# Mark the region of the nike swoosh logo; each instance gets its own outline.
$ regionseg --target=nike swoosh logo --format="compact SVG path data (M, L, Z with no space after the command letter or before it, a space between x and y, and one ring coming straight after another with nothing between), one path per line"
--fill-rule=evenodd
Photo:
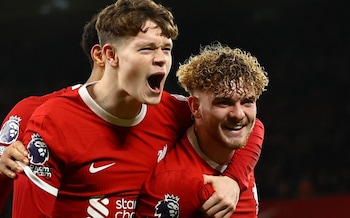
M105 169L114 165L115 163L115 162L107 165L106 165L98 167L94 167L94 163L91 164L89 170L89 172L93 174L101 171Z

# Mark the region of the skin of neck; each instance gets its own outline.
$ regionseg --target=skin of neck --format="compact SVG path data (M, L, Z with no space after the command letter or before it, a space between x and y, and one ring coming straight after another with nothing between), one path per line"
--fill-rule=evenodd
M230 162L235 150L223 147L222 145L218 144L216 140L211 137L205 130L206 129L199 127L195 120L194 131L194 132L196 136L200 150L208 157L213 161L221 165L224 165L230 163Z
M122 119L130 119L135 118L138 114L141 108L142 104L134 99L126 93L122 91L117 92L112 88L117 86L113 84L109 84L109 82L114 80L102 79L104 74L105 69L105 65L104 60L101 55L100 48L99 46L95 46L92 50L91 53L94 63L90 76L86 82L86 83L97 82L97 83L92 85L87 88L91 96L96 102L99 105L105 110L115 116ZM117 93L116 95L112 95L111 93Z
M90 76L86 82L86 83L90 83L93 82L98 81L102 78L104 69L98 66L94 65L94 66L90 75Z
M108 84L108 81L102 79L95 84L88 87L88 90L91 96L99 106L100 106L109 113L122 119L130 119L134 118L139 114L142 104L127 93L122 90L118 90L115 84Z
M87 87L89 93L96 103L109 113L122 119L130 119L135 118L138 114L141 108L142 104L134 99L129 95L123 91L115 91L119 88L114 84L110 84L110 81L113 81L113 79L106 79L107 75L103 77L105 69L104 65L95 63L90 76L86 83L95 82L97 83L91 85Z

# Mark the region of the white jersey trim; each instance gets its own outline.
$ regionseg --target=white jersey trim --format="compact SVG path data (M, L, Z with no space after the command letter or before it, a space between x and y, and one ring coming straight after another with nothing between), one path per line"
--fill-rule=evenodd
M105 110L99 105L98 105L90 95L86 87L93 84L97 82L93 82L91 83L85 84L81 87L80 87L78 91L80 96L87 106L98 116L104 120L115 125L125 127L129 127L138 125L144 118L146 116L147 110L147 105L143 103L139 113L135 118L129 119L122 119L118 117L111 114Z
M194 132L194 125L193 125L187 129L187 135L188 139L199 156L204 160L214 169L222 173L225 171L228 165L221 165L210 159L207 155L202 152L198 143L197 138Z
M43 190L56 197L57 197L58 191L58 189L45 182L40 179L31 171L30 167L18 161L16 161L24 170L25 173L30 180L36 185Z

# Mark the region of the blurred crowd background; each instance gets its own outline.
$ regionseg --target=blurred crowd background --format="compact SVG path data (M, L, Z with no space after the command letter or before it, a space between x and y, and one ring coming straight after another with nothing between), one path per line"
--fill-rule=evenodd
M350 44L349 15L345 0L286 0L282 1L270 0L253 0L247 1L225 0L213 1L157 0L173 11L181 34L174 43L174 63L166 85L167 91L185 94L176 83L175 72L179 64L191 55L198 53L199 47L217 40L232 47L238 47L255 55L269 74L270 82L268 89L258 101L258 117L264 122L266 132L262 153L256 169L256 177L260 200L285 199L298 199L313 196L320 196L350 193L350 148L345 138L350 135L350 129L347 125L350 120ZM15 103L28 95L41 95L77 83L82 83L87 79L90 72L89 64L80 47L80 41L83 26L97 11L113 1L101 0L37 0L29 1L1 0L0 5L0 93L0 115L1 121Z

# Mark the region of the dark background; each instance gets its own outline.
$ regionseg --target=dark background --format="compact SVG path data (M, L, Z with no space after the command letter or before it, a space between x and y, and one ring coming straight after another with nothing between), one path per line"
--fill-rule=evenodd
M162 4L170 8L173 12L181 34L174 43L174 64L166 86L168 91L184 93L176 83L175 71L180 63L193 54L198 53L200 45L204 45L216 40L228 45L249 51L256 56L269 74L270 82L267 92L263 94L258 103L258 117L264 122L266 131L262 154L256 169L256 176L260 200L300 198L304 197L350 193L350 148L345 138L350 135L349 120L350 104L349 75L350 39L348 7L345 0L249 0L245 1L229 0L210 1L206 0L161 0ZM0 116L2 120L16 102L29 95L41 95L73 84L85 82L90 72L89 64L79 45L83 26L97 11L113 1L91 0L0 0Z

